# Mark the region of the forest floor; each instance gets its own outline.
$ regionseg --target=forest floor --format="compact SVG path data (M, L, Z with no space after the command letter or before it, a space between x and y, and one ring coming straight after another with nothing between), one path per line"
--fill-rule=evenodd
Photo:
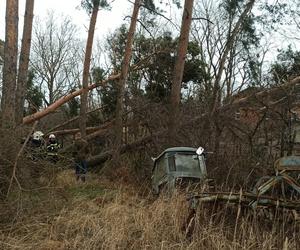
M187 239L182 229L183 223L187 215L187 203L184 196L176 195L172 199L164 197L156 199L150 194L145 194L144 187L138 189L118 181L112 181L96 175L90 175L86 183L77 183L72 170L64 170L56 176L55 187L44 189L39 189L29 192L24 192L18 197L12 196L8 202L0 209L0 249L260 249L300 249L298 237L299 225L277 221L265 222L255 220L250 216L239 214L237 209L231 208L212 213L210 207L202 207L198 209L194 234L192 238Z

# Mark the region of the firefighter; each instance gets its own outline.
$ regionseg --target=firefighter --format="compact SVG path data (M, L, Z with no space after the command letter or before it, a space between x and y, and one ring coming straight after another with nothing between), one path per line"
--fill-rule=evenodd
M50 133L49 138L47 145L47 157L51 162L56 163L57 163L58 159L58 152L61 147L61 143L60 145L57 140L55 135Z
M44 146L44 142L45 142L43 137L44 135L44 133L40 131L35 131L32 136L31 142L32 146L32 147L41 148Z
M44 135L44 133L40 131L35 131L32 136L29 142L29 146L31 154L32 160L37 161L35 160L42 159L44 156L44 150L45 142L43 137Z

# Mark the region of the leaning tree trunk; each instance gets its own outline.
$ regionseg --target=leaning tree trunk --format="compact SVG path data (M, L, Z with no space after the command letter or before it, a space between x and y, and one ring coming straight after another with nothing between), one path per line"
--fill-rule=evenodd
M170 146L175 144L175 140L177 129L177 125L178 123L177 118L179 113L179 109L181 93L181 87L184 69L185 61L189 39L189 35L192 18L193 4L194 0L185 0L184 9L182 19L181 29L178 48L177 51L177 56L174 69L172 84L170 100L169 121L169 142Z
M134 7L131 19L129 30L127 36L127 40L125 49L125 53L121 68L121 75L117 87L118 87L117 98L116 109L115 130L114 137L115 135L114 142L114 153L113 158L115 163L117 163L119 158L120 150L122 145L123 129L123 122L122 118L123 110L123 101L126 83L128 75L129 66L132 53L132 47L138 16L139 11L141 2L141 0L135 0Z
M43 110L37 112L33 114L27 116L23 118L23 124L29 124L44 117L53 112L64 104L66 103L77 96L82 95L83 91L84 92L83 88L76 90L60 98ZM109 82L114 80L119 79L120 75L119 72L118 74L109 76L108 78L98 83L93 83L95 84L88 85L88 90L92 90L96 88L96 87L103 86Z
M28 71L29 59L31 43L32 31L33 14L34 6L34 0L26 0L25 14L24 18L24 22L22 42L21 49L19 65L17 85L16 98L15 115L16 123L17 125L22 124L24 105L26 90L27 75Z
M220 108L222 99L221 93L222 89L220 85L221 80L225 66L226 61L228 57L228 55L234 46L235 40L236 42L237 37L241 30L243 22L247 17L253 6L255 2L255 0L249 0L245 7L244 11L243 11L229 36L223 53L220 59L219 66L215 80L213 88L213 94L212 98L211 103L209 106L209 111L210 119L207 119L206 126L211 126L210 123L211 120L218 120L216 116L217 116L216 111ZM219 144L219 139L217 136L215 139L215 145ZM217 134L220 132L216 131L214 132Z
M18 42L18 0L6 0L6 16L5 39L4 56L3 79L3 84L1 104L2 110L2 128L10 129L12 130L15 126L15 90L16 86L17 66Z
M220 107L221 103L221 94L220 83L225 66L226 61L229 53L233 46L237 36L239 33L241 29L242 25L244 21L247 17L253 6L256 0L249 0L245 7L244 11L243 11L229 37L223 53L220 59L219 67L218 70L214 84L213 93L212 104L210 108L210 112L211 116L213 115L216 110Z
M29 124L44 117L53 112L61 106L77 96L81 95L83 92L83 88L76 90L60 98L43 110L37 112L31 115L29 115L23 118L23 124ZM88 85L88 91L100 86L105 86L108 82L113 81L119 79L121 74L119 73L115 73L117 74L111 75L105 79L100 82L95 83ZM141 65L146 62L151 58L151 55L150 55L140 61L131 67L131 71L137 70L140 69Z
M229 109L235 108L249 102L253 98L262 98L267 95L276 95L276 93L282 92L282 89L287 89L292 87L296 84L300 84L300 75L282 85L269 89L255 93L246 97L238 99L233 102L223 106L219 108L220 111L225 112ZM31 115L29 115L23 118L23 124L29 124L41 119L49 114L53 112L61 106L82 93L83 89L82 88L77 90L62 97L46 108ZM120 75L119 73L115 75L112 75L106 79L98 83L95 83L88 86L88 90L91 90L99 86L103 86L107 83L114 80L119 79ZM195 122L208 116L210 114L207 112L193 119ZM281 99L276 101L272 104L273 106L281 102L283 100Z
M99 3L95 2L93 8L89 26L88 37L86 47L84 63L83 74L82 87L83 85L83 91L81 95L80 114L80 122L79 124L80 130L82 137L86 137L86 128L87 114L86 116L87 108L88 91L89 75L90 65L92 50L93 42L95 27L96 24L99 7Z

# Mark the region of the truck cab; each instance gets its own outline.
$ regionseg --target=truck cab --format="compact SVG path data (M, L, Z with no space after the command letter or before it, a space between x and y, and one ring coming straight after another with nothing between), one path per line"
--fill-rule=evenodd
M163 190L161 189L165 189L169 192L172 192L178 186L187 186L191 184L199 184L207 179L207 173L204 154L203 155L204 150L203 148L181 147L173 147L165 150L157 157L152 159L154 162L152 172L152 189L154 194L158 194Z

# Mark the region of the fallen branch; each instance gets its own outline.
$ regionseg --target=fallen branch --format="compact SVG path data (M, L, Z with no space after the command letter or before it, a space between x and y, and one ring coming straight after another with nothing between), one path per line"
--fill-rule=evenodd
M49 130L45 133L46 136L50 134L53 131L58 130L58 129L67 125L79 119L80 116L75 116L77 117L73 117L73 118L66 121L62 123L57 125ZM94 113L95 112L104 108L104 106L102 106L100 107L95 109L88 112L87 111L87 115L90 114Z
M111 121L107 122L100 126L100 128L96 131L86 136L86 140L90 140L96 137L101 137L105 136L108 132L108 129L112 127L114 123L114 121Z
M16 176L16 172L19 158L20 158L29 140L31 135L34 131L38 123L38 121L36 121L33 125L25 140L25 141L22 146L17 155L15 160L13 169L12 174L9 185L7 193L7 197L9 196L12 185L14 180L15 180L20 190L22 189L21 185L18 180Z
M279 86L257 92L242 98L232 100L231 102L226 104L222 106L217 109L217 112L224 114L226 111L241 107L244 105L248 104L253 100L258 100L265 99L267 95L268 96L273 96L279 93L285 89L289 88L297 84L300 84L300 76L299 76L284 84L283 84ZM183 124L188 125L192 123L197 122L210 114L206 112L196 117L185 122ZM285 100L285 98L283 97L276 101L268 103L273 106L278 104ZM266 108L264 106L261 111L262 111Z
M122 153L137 149L144 145L149 143L153 140L158 136L162 136L163 133L166 133L166 130L164 130L152 135L150 135L136 141L130 144L124 145L121 147L120 152L121 153ZM98 155L93 156L88 159L88 166L92 166L99 165L103 163L111 158L113 154L113 150L108 150L110 151L107 151Z
M115 121L115 119L111 119L113 120L107 121L105 122L98 127L99 128L98 130L91 133L92 134L87 135L86 140L90 140L96 137L102 137L106 135L108 131L109 128L111 128ZM141 107L130 110L123 114L123 118L124 118L129 114L133 112L140 112L146 109L147 109L149 103L147 103L142 107ZM65 134L64 133L63 131L67 131L67 135L69 132L68 130L60 130L58 131L54 131L51 133L58 133L61 135ZM58 128L62 126L64 124L59 124L61 125L58 125L54 128L58 127ZM46 135L50 133L48 131ZM69 121L66 122L70 122L70 119ZM77 119L79 118L77 117L76 117ZM73 133L72 130L71 133ZM52 128L51 131L53 130ZM127 125L128 127L128 124Z
M60 135L75 134L81 131L79 130L81 129L77 129L78 128L74 129L67 129L55 131L51 132L56 135ZM86 129L88 133L91 133L99 130L103 127L102 126L98 126L96 127L87 127L87 129Z

